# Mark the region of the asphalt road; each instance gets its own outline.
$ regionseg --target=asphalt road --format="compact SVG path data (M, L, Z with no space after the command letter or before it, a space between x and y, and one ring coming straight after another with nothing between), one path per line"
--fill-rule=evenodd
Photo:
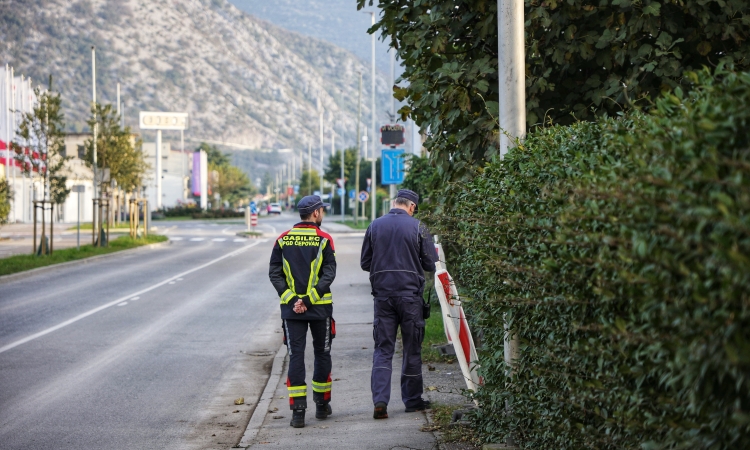
M278 299L266 276L273 239L240 239L234 234L244 227L237 223L156 222L160 233L169 235L172 244L156 249L141 249L84 264L68 266L21 279L0 282L0 449L206 448L228 448L239 442L257 399L265 386L273 356L281 341ZM296 222L294 215L261 219L260 228L273 236ZM236 407L234 399L244 396L246 404Z

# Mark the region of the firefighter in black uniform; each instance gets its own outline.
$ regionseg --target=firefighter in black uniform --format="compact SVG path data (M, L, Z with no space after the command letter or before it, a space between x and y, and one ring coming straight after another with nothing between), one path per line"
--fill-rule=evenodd
M322 202L318 195L305 196L298 204L298 210L302 221L289 230L281 234L274 245L270 261L269 277L281 300L281 313L285 338L290 358L287 383L290 405L293 414L291 425L296 428L305 427L304 418L307 405L307 389L305 371L304 353L308 326L311 332L314 352L313 399L316 405L316 419L326 419L332 412L330 405L331 393L331 341L335 334L335 323L332 317L332 299L330 287L335 277L336 269L334 244L331 236L320 230L324 214L324 208L331 205Z

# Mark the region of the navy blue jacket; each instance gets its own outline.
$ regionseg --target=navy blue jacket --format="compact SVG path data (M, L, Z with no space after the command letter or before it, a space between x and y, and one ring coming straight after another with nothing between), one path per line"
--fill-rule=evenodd
M434 272L437 257L431 235L424 224L409 215L404 209L392 208L388 214L375 220L367 229L362 246L360 266L363 270L369 272L373 297L401 297L422 296L425 282L424 271Z

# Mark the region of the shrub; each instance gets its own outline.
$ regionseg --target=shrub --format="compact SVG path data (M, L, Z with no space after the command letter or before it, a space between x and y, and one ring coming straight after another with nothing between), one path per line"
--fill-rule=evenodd
M484 334L480 362L485 385L476 395L481 405L476 424L486 440L499 440L514 432L522 448L547 449L694 448L727 449L750 448L750 109L750 74L718 72L716 79L705 72L687 74L697 87L687 96L678 89L657 99L649 116L637 113L537 131L500 161L485 166L471 183L451 186L446 193L457 200L456 207L430 218L453 253L457 281L468 295L467 308ZM503 358L503 319L505 314L522 348L513 376L508 379ZM514 407L509 415L504 407L506 400Z

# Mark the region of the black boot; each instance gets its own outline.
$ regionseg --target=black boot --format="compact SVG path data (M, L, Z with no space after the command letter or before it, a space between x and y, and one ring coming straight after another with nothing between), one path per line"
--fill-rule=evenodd
M374 419L387 419L388 417L387 408L387 404L383 402L379 402L375 404L375 406L373 416Z
M324 403L326 404L317 404L316 407L316 416L315 414L316 419L325 419L332 414L332 409L329 403Z
M297 409L293 411L293 416L290 425L295 428L303 428L305 425L304 419L305 417L305 409Z

